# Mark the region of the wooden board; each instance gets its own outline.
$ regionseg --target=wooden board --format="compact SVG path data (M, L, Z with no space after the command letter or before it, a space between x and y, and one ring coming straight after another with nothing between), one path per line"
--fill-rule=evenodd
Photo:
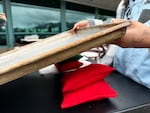
M110 41L117 39L121 37L125 34L126 30L126 27L130 25L130 21L126 21L126 22L111 24L106 24L95 26L90 27L78 30L79 31L73 32L67 31L47 38L40 41L29 44L2 54L0 54L0 85L4 84L10 81L14 80L44 67L64 60L82 52L109 42Z

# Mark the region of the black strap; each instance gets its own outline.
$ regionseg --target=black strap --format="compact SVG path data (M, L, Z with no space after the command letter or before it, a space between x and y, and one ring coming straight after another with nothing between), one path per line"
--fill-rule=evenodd
M141 14L138 21L144 23L146 23L149 19L150 21L150 9L144 9Z

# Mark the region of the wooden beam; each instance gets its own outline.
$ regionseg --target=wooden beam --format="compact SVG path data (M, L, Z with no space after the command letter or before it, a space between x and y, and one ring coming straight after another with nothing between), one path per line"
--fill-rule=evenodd
M51 64L54 64L74 56L82 52L101 45L104 44L108 43L113 40L115 40L121 37L125 34L126 30L126 27L130 25L129 21L125 22L112 24L106 24L95 26L90 27L82 29L79 30L75 32L67 31L47 38L37 42L32 43L16 49L0 54L0 85L4 84L8 82L19 78L23 76L36 71L42 68Z

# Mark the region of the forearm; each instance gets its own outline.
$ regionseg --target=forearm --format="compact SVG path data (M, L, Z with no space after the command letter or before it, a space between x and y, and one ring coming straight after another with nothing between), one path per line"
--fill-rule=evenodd
M126 35L123 37L122 37L116 41L113 42L113 44L116 44L120 46L126 48L130 48L128 47L135 48L133 47L137 48L140 47L145 48L146 47L150 48L150 29L146 29L138 32L134 31L137 33L133 34L133 33L134 32L130 33L134 35ZM126 31L129 32L131 31Z
M94 19L86 19L88 20L83 20L78 22L75 24L74 25L72 30L74 30L87 27L100 24L104 23L100 20Z
M98 19L89 19L87 20L89 24L89 26L95 25L98 25L103 24L103 21Z
M150 27L141 23L136 21L132 21L131 25L128 27L125 35L119 39L113 42L112 43L116 44L122 47L138 47L136 48L140 47L144 47L142 48L148 47L149 49L150 45Z

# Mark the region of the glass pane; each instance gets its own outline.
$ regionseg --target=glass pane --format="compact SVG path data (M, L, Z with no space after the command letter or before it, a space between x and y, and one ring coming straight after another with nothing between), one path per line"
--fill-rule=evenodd
M99 15L98 14L97 19L99 19L105 22L111 22L111 19L115 17L111 16L103 15Z
M67 29L71 29L76 22L87 19L94 19L94 14L86 13L82 12L74 11L67 10L66 13L67 27Z
M20 40L20 38L24 38L27 35L35 35L35 34L39 36L39 38L44 38L53 34L60 32L60 10L52 8L48 8L35 6L29 5L22 5L24 4L14 5L13 3L12 8L12 13L13 25L16 41Z

